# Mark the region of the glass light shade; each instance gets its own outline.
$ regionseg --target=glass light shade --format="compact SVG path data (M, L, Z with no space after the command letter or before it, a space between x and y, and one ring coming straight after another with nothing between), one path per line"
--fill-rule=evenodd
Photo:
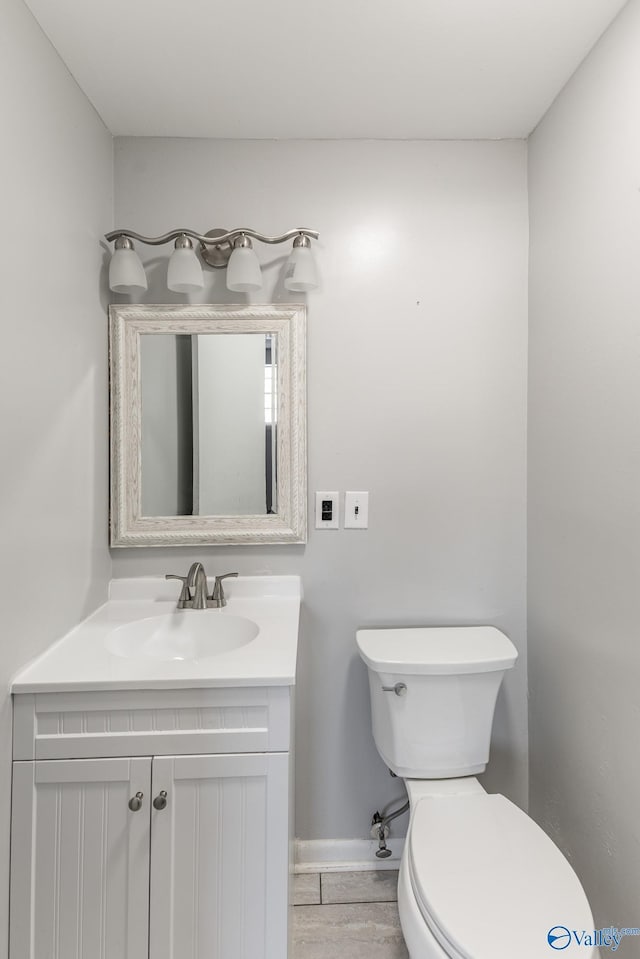
M262 286L262 277L258 259L253 249L249 247L236 247L231 254L227 268L227 289L236 292L250 292L259 290Z
M169 290L180 293L196 292L203 289L204 283L202 269L195 252L193 248L183 247L174 250L169 260L167 276L167 285Z
M109 288L116 293L128 293L147 290L148 286L145 272L142 264L135 250L131 248L123 248L114 250L109 267Z
M285 268L284 286L287 290L295 292L305 292L315 289L319 284L317 269L313 252L309 246L296 246L292 251Z

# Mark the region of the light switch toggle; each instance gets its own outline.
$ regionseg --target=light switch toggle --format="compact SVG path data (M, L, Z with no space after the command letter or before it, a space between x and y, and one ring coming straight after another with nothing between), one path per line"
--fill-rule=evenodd
M350 491L345 494L345 514L344 525L345 529L368 529L368 507L369 493L366 491Z

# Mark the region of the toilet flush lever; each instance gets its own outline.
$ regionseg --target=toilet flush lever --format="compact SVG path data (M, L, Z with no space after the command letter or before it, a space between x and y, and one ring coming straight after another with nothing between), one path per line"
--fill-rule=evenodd
M404 696L407 692L407 688L406 684L402 682L398 682L393 686L382 686L382 690L386 692L394 692L398 696Z

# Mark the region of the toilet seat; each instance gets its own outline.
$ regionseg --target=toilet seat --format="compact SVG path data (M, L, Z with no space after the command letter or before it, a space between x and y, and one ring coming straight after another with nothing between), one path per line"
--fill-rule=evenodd
M502 795L475 794L450 797L420 799L412 813L407 853L409 878L416 902L425 922L450 959L536 959L550 952L546 933L553 927L561 924L571 930L593 930L591 911L579 880L558 848L530 818ZM588 959L592 951L571 943L563 952L564 957L577 956Z

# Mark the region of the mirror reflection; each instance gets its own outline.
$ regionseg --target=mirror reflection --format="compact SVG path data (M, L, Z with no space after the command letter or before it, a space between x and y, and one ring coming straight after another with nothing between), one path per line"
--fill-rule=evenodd
M141 440L141 501L143 517L277 514L277 335L260 333L225 334L213 333L171 335L144 333L140 338Z

